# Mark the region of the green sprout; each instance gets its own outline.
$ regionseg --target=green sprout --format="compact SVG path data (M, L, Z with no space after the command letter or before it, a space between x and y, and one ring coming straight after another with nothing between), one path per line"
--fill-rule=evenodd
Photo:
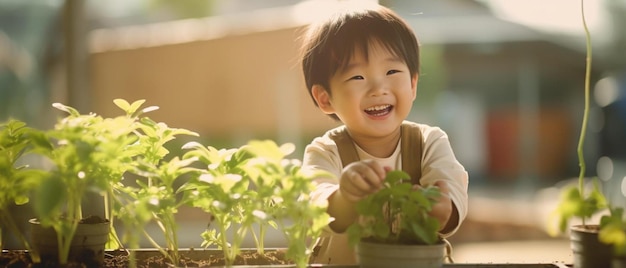
M429 245L437 243L441 240L438 234L440 225L437 219L429 214L437 199L441 194L438 188L433 186L416 187L410 183L410 176L404 171L396 170L388 173L385 180L384 188L377 192L359 201L356 208L362 219L351 225L347 231L351 245L356 245L359 240L364 239L368 241L395 244L412 244Z

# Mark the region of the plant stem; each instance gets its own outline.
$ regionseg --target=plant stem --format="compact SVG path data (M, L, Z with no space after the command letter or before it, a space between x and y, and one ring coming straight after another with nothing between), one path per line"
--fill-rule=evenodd
M168 259L170 260L172 259L167 250L164 250L150 235L144 228L143 231L143 232L146 239L164 256Z
M233 250L230 247L227 239L226 234L225 222L221 221L219 221L219 223L218 228L221 235L220 236L220 245L218 246L221 246L224 253L225 261L226 266L230 266L233 264L235 256L232 253Z
M157 224L161 230L166 240L166 248L171 254L164 255L175 265L178 265L178 251L173 249L172 233L176 231L171 228L172 225L169 223L173 221L172 220L169 215L160 216L153 212Z
M131 248L131 250L127 249L125 249L128 254L129 258L129 263L128 261L129 268L135 268L137 267L135 249L139 248L139 243L136 235L134 235L134 232L130 231L131 235L128 235L129 239L127 240L128 244ZM137 225L135 229L141 229L141 226ZM126 226L131 226L130 224Z
M82 218L81 196L74 194L68 197L68 211L67 218L60 220L60 224L53 226L57 234L57 240L59 251L58 250L59 264L67 264L71 247L72 241L75 235L79 222ZM76 193L83 193L84 189L83 185L79 185L79 189ZM69 226L64 226L65 224L69 224Z
M111 201L109 197L109 192L113 190L110 189L106 191L105 191L103 195L103 200L105 216L105 219L109 219L111 221L113 220L111 216L110 203ZM111 226L113 225L112 223Z
M586 46L586 67L585 74L584 97L584 107L583 118L580 136L577 150L578 154L579 164L580 168L579 181L579 191L582 198L584 198L584 179L586 167L584 159L583 150L584 143L587 126L588 125L590 81L591 67L592 53L590 33L588 29L585 17L584 8L584 0L581 0L581 5L582 21L584 29L585 34ZM582 223L585 226L585 219L583 216Z
M31 258L34 263L42 262L38 252L31 247L28 241L29 241L15 223L10 214L8 214L3 210L0 214L0 223L8 228L10 232L14 234L24 245L29 252ZM0 230L0 250L4 249L2 246L2 230Z
M267 228L265 223L261 222L260 224L259 222L259 234L257 238L257 234L256 236L255 232L252 232L257 245L257 252L262 255L264 254L264 239L266 231Z
M178 242L176 224L173 215L169 214L164 217L166 221L167 231L166 235L167 241L168 246L172 253L172 256L174 265L179 265L180 257L179 259L178 248Z
M237 227L239 228L234 228L231 226L233 232L232 242L230 246L231 250L230 254L233 261L234 261L236 257L240 254L240 246L242 242L244 236L246 235L247 231L247 227L243 225L246 223L241 223L241 225Z

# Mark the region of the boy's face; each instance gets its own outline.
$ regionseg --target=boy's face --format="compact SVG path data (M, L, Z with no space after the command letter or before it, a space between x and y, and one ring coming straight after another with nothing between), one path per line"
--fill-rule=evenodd
M368 57L366 58L360 49L356 50L346 68L338 70L331 78L329 82L331 95L318 85L313 87L313 94L321 110L326 113L337 115L350 131L351 135L362 135L373 138L388 135L397 130L399 126L409 113L416 95L417 75L411 75L408 67L400 57L396 56L383 46L375 42L371 42L368 48Z

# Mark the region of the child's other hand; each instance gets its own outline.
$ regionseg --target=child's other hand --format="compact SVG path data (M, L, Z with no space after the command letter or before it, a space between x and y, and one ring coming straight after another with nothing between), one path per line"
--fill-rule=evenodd
M447 225L449 220L450 220L453 209L451 200L449 196L449 189L447 183L444 181L438 181L433 185L439 188L441 195L433 206L430 215L438 219L440 223L440 228L443 229Z
M364 160L351 163L343 169L340 180L339 189L342 196L347 200L352 202L356 202L377 191L382 188L383 183L386 173L391 169L383 166L372 160Z

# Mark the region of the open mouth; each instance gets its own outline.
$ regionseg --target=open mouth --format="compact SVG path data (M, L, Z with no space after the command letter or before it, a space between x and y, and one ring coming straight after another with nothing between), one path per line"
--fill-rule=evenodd
M368 108L364 110L364 112L372 116L383 116L389 113L390 113L393 108L393 106L388 104L386 105L379 105Z

